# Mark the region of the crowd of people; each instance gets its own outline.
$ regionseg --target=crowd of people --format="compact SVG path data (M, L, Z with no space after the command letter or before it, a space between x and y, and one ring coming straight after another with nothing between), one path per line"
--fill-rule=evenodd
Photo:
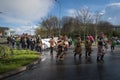
M82 46L84 46L81 44L84 44L85 50L85 57L86 59L91 56L91 54L94 48L93 47L94 37L90 35L86 37L85 41L84 42L82 41L80 36L77 36L74 40L70 39L67 39L69 38L65 35L60 35L58 38L58 40L55 40L53 36L51 38L48 42L50 43L50 55L52 56L54 55L53 51L55 47L55 49L57 54L56 55L56 59L58 60L62 60L64 59L70 45L72 45L72 40L74 44L74 51L73 49L74 55L75 58L78 54L80 59L82 55L82 50L83 50ZM31 36L27 34L23 34L23 35L15 37L13 36L11 36L7 38L8 42L8 43L10 46L10 47L14 48L16 47L18 49L28 49L35 50L41 53L42 53L43 48L41 47L45 44L43 44L41 39L38 35L37 37L35 36ZM104 61L104 59L103 59L106 52L107 47L108 49L108 44L111 44L111 51L112 53L114 49L116 44L114 40L115 39L108 39L106 35L102 32L100 33L99 34L97 38L97 56L96 60L99 62L100 61Z
M101 62L102 61L103 63L104 59L104 56L108 48L108 45L110 45L111 52L113 52L114 48L115 48L116 44L115 40L113 38L109 39L107 37L103 32L101 32L98 34L97 41L97 59L96 57L97 62ZM74 57L76 57L76 55L79 55L79 58L81 58L83 51L82 53L83 48L82 47L84 43L85 51L85 57L86 59L91 56L91 54L94 48L93 47L94 37L90 35L88 36L87 36L84 42L82 41L80 36L78 36L74 39L73 43L74 41L74 52L73 50L74 54ZM51 47L50 49L52 50L50 52L52 56L53 54L53 49L55 46L56 44L57 48L57 57L56 55L57 60L63 60L65 55L66 55L68 48L70 43L66 35L60 35L57 42L56 43L53 37L52 37L50 41Z
M42 51L41 46L43 45L41 40L39 36L33 36L26 34L21 34L23 35L15 36L10 36L7 38L7 42L11 48L23 49L27 49L36 50L40 52Z

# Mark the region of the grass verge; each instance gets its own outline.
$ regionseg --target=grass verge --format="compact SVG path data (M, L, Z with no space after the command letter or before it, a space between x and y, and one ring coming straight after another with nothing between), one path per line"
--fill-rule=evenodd
M13 51L10 57L2 59L0 59L0 74L4 74L3 73L11 71L23 66L24 66L31 63L32 62L38 59L39 58L39 54L37 52L28 50L13 50Z

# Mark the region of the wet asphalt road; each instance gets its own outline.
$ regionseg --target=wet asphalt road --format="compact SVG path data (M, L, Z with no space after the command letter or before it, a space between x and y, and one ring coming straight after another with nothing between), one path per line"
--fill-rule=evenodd
M107 52L105 56L104 63L97 63L96 61L96 57L97 51L95 48L90 58L86 60L84 54L85 56L84 51L81 59L79 59L77 55L75 59L73 56L73 49L69 49L68 53L63 61L56 61L55 57L56 53L55 51L53 57L50 56L48 51L47 51L43 53L41 62L36 65L35 65L33 69L27 70L23 72L10 77L4 80L120 80L120 51L119 49L113 53Z

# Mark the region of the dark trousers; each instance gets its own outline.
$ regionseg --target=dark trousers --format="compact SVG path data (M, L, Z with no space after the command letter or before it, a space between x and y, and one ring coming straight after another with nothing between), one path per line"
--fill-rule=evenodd
M34 50L34 45L31 45L31 50Z
M41 46L38 46L38 51L41 52L42 52L42 50Z
M50 47L50 54L53 55L53 47Z
M57 57L59 57L62 53L62 48L58 48Z
M85 53L86 59L89 55L90 57L91 52L86 50Z
M29 49L30 44L28 42L27 45L27 49Z
M111 46L111 50L114 50L115 47L113 46Z

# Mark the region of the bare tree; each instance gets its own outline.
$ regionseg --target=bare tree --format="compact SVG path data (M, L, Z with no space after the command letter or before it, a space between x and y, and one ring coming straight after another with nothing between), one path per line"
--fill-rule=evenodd
M100 23L100 19L102 15L100 12L96 12L94 17L95 19L95 25L94 29L95 33L95 39L97 43L97 38L98 34L97 36L98 32L98 24Z
M46 37L47 36L47 32L45 28L39 27L37 29L36 27L35 33L38 37L39 34L41 37Z
M85 39L85 34L89 32L85 31L87 30L87 26L89 26L86 24L94 22L93 21L93 17L91 13L90 12L88 7L84 7L78 10L76 10L76 18L83 24L81 26L84 32L84 41Z
M68 16L64 16L62 19L61 23L62 25L63 26L61 31L62 33L70 36L72 34L76 34L73 32L78 32L79 35L79 31L81 30L81 28L77 26L80 26L80 24L78 20L76 18Z
M62 33L68 34L72 32L74 29L73 22L74 24L74 18L66 16L63 17L61 22L63 27L62 28Z
M43 20L40 26L45 28L47 30L48 34L48 36L52 35L53 34L53 30L57 30L58 28L58 21L57 17L53 16L49 16L43 19L41 20Z
M85 7L81 8L81 9L76 11L77 17L80 21L84 24L90 23L92 20L92 15L91 15L88 7Z

